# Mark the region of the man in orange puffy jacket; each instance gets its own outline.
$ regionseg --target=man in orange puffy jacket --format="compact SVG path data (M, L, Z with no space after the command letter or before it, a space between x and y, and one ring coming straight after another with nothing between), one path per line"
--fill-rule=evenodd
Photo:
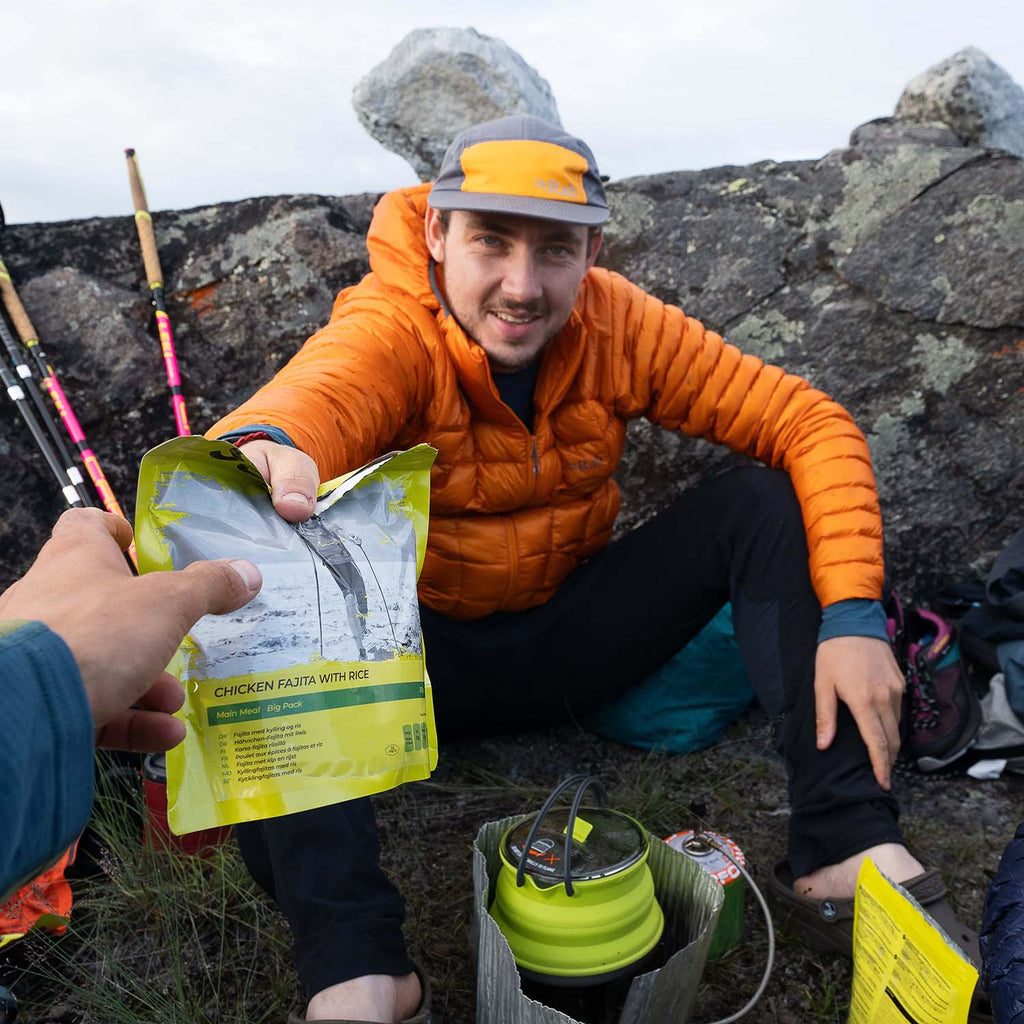
M386 194L376 208L368 239L371 274L338 296L330 321L270 382L208 433L234 441L266 476L277 512L296 523L311 515L316 485L392 449L427 441L439 451L431 476L431 530L418 593L439 731L447 733L523 728L585 710L639 681L673 655L730 599L748 673L765 709L779 720L775 739L789 766L792 819L788 859L773 879L783 914L831 948L850 950L850 903L859 864L868 853L886 873L937 905L943 894L903 844L890 787L903 682L887 642L882 607L882 529L869 454L863 436L843 409L805 381L741 352L693 319L595 264L608 208L593 155L584 143L536 117L516 116L469 128L449 148L436 183ZM430 1013L401 935L402 899L379 869L372 807L363 800L238 827L245 860L291 921L308 1020L425 1021ZM612 475L622 455L627 421L642 416L666 428L726 445L767 465L724 474L685 494L656 519L609 545L620 497Z

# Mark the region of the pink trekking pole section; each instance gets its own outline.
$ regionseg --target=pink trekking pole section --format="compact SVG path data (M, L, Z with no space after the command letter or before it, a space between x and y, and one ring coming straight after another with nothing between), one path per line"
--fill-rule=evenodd
M127 160L129 178L135 211L135 219L142 250L144 265L151 292L168 384L172 395L172 403L178 436L187 436L191 433L182 392L181 381L170 322L165 307L162 275L151 216L148 207L134 149L128 148L125 152Z

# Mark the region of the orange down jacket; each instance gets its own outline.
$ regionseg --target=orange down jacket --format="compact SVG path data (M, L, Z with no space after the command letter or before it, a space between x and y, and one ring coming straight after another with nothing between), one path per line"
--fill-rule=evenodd
M586 275L568 323L544 351L536 387L533 432L499 399L484 351L466 335L432 290L423 226L429 184L385 194L375 211L367 239L372 273L337 296L330 320L265 387L208 431L211 437L251 424L274 424L316 460L322 479L330 479L390 450L426 441L439 451L432 471L430 533L418 592L426 605L453 618L466 619L534 606L547 600L572 570L608 544L621 499L612 474L623 452L627 420L643 415L663 427L725 445L789 472L801 505L808 538L813 585L823 606L848 598L879 598L883 578L881 521L866 440L843 408L802 379L736 349L677 308L663 303L614 273L596 267Z

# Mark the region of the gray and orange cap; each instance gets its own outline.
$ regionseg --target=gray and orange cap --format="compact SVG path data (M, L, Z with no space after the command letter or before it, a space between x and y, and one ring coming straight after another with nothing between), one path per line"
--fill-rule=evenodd
M528 115L513 115L474 126L457 135L446 152L427 201L436 210L461 210L511 214L592 226L603 224L609 215L605 192L592 151L584 142L543 119Z

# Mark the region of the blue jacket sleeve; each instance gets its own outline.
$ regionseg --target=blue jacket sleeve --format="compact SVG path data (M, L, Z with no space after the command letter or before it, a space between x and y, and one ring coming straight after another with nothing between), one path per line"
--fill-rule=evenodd
M89 817L93 793L93 721L77 665L65 641L39 622L28 622L0 631L0 720L4 725L0 756L0 899L5 898L53 862L79 836Z
M987 894L979 939L983 958L982 981L992 1001L995 1019L1003 1024L1024 1024L1024 821L1004 853L995 879Z

